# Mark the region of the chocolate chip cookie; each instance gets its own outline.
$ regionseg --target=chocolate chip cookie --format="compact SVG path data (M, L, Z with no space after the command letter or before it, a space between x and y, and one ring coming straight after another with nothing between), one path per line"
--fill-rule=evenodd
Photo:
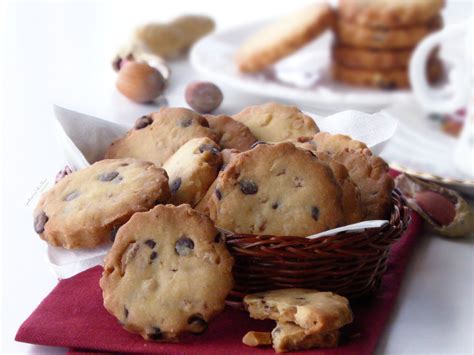
M69 174L63 178L53 187L42 195L34 213L34 229L40 236L50 244L70 249L75 248L92 248L113 239L118 227L125 223L136 212L147 211L158 203L166 203L170 196L168 185L168 179L165 171L151 163L132 159L115 159L100 161L82 170Z
M204 116L209 123L210 128L220 137L218 143L224 149L236 149L240 151L247 151L257 140L248 127L226 115L220 115L216 116L212 115L206 115Z
M187 203L194 207L199 202L217 176L222 162L220 147L212 140L208 138L193 138L183 145L164 163L163 167L168 174L171 194L171 198L169 202L176 205Z
M364 209L364 220L386 219L391 211L393 204L391 195L394 187L394 182L389 173L389 168L387 163L382 159L376 156L373 156L369 148L363 143L357 140L353 140L348 136L337 134L333 135L326 132L321 132L310 138L304 138L295 143L299 147L311 150L317 154L321 152L327 153L334 160L344 165L351 179L359 189L362 205Z
M277 144L260 144L248 151L236 155L218 177L215 190L208 204L210 216L217 226L237 233L274 235L281 236L307 236L344 224L344 215L342 205L342 191L330 167L310 152L297 148L293 144L285 142Z
M303 289L281 289L248 295L244 297L244 304L251 317L257 319L271 319L281 322L292 322L304 329L306 333L323 333L338 329L351 322L353 318L349 303L346 298L330 292L320 292L315 290Z
M164 108L157 112L142 117L137 120L133 129L128 132L125 136L113 142L106 152L105 158L119 158L128 157L151 161L159 167L179 149L184 143L193 138L207 137L217 142L217 136L209 127L207 120L202 116L193 111L183 108Z
M233 284L232 272L233 259L227 250L224 241L209 219L186 205L160 205L147 212L135 214L117 233L116 240L105 260L104 270L100 283L103 293L105 308L120 321L126 330L141 334L146 340L163 341L176 341L181 333L188 332L199 334L205 331L208 323L213 317L224 309L224 301Z
M320 131L313 119L300 111L297 107L284 105L276 103L268 103L262 105L250 106L238 113L232 116L236 120L246 125L250 129L252 133L259 141L268 142L279 142L298 138L304 136L311 136Z

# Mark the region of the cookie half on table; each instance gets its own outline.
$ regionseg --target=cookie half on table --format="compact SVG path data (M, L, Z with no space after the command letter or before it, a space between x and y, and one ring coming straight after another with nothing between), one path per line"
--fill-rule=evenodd
M264 142L280 142L304 136L312 136L320 130L319 129L313 119L294 106L290 106L271 102L261 105L250 106L244 109L240 112L232 116L237 121L242 123L247 126L258 140Z
M347 299L331 292L321 292L314 290L293 288L295 289L283 289L251 294L244 297L244 304L251 317L255 319L271 319L280 322L291 322L302 328L308 333L325 333L334 330L339 329L345 325L352 322L353 316Z
M158 203L164 203L168 201L170 194L167 175L165 171L151 163L132 159L112 159L100 161L84 169L67 175L48 191L43 194L34 212L34 227L36 232L51 245L67 248L91 248L107 242L113 239L118 228L128 220L136 212L147 211Z
M147 212L137 213L118 231L115 243L105 259L104 271L100 283L103 293L105 308L116 317L126 330L140 334L145 340L164 341L177 341L182 333L188 332L196 334L202 333L206 330L208 322L217 314L223 310L225 299L233 285L232 269L233 259L227 250L224 241L209 219L186 205L160 205Z
M302 328L293 323L287 322L277 322L277 326L271 332L273 347L277 353L302 350L316 348L330 348L337 347L339 343L340 331L337 329L322 333L321 332L309 333L309 334Z
M222 163L222 159L219 146L212 140L208 138L195 138L190 140L179 148L177 152L170 157L164 164L163 168L168 172L171 195L170 203L177 205L184 203L190 204L193 208L199 202L217 176Z
M118 158L129 157L149 161L160 167L185 143L192 138L198 138L207 137L217 142L217 135L209 128L209 124L205 118L193 111L183 108L164 108L157 112L142 117L137 120L133 129L128 132L125 136L113 142L106 152L105 158Z

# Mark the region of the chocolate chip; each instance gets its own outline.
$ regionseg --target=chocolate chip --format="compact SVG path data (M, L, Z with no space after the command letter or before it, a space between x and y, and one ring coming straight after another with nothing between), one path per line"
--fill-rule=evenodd
M251 149L252 149L258 145L263 144L268 144L265 142L261 141L257 141L251 145L250 148Z
M116 235L120 226L114 226L111 231L110 234L110 239L113 243L115 241Z
M177 272L177 269L173 268L172 271L173 272Z
M209 124L207 120L203 117L201 115L198 119L198 123L202 126L208 128L209 128Z
M219 189L216 189L215 192L215 194L218 200L221 200L222 199L222 195Z
M183 236L176 242L175 246L175 250L178 255L182 256L186 256L192 253L192 251L194 248L194 242L189 238L185 236Z
M148 337L152 340L161 340L163 337L163 335L160 328L158 327L154 327L152 328L153 332L148 334Z
M129 312L127 308L126 307L125 305L124 307L124 313L126 320L128 318Z
M274 202L271 207L273 208L271 209L277 209L279 205L279 203L278 202Z
M222 233L218 232L215 237L214 240L215 243L220 243L223 239Z
M184 128L189 127L192 123L193 122L192 118L185 118L181 120L180 125L180 126Z
M63 199L65 201L70 201L78 197L80 194L77 190L73 191L66 195Z
M134 128L138 130L146 127L152 123L153 121L152 117L147 115L144 115L136 120L135 123Z
M202 144L199 148L200 153L204 153L205 151L209 151L213 154L216 155L220 152L218 148L210 144Z
M258 191L258 187L256 183L250 180L242 180L239 182L240 186L240 190L245 194L256 194Z
M144 242L148 247L150 247L152 250L155 247L156 243L156 242L150 239L149 239Z
M182 179L180 178L176 178L176 179L172 181L170 185L170 189L171 193L176 193L179 189L181 185L182 181Z
M118 177L119 175L120 174L116 171L111 171L113 172L102 173L104 174L99 175L99 180L105 182L111 181Z
M153 251L150 255L150 262L149 260L150 265L158 256L158 253L155 251Z
M319 210L316 206L312 206L311 209L311 214L314 220L315 219L317 222L319 218Z
M195 334L200 334L204 332L207 328L207 322L203 319L201 314L197 314L190 316L187 323L190 327L188 328L190 332L191 332Z
M35 232L39 234L43 232L44 231L44 227L48 220L49 219L47 215L42 210L34 219L34 228Z

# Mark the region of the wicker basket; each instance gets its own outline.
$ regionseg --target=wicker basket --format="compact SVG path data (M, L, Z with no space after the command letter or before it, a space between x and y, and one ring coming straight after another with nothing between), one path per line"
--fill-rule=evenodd
M300 237L281 237L260 235L226 234L226 242L235 259L234 273L235 283L234 289L227 298L227 304L241 309L243 296L250 293L282 288L309 288L332 291L352 299L369 294L376 290L385 271L388 254L392 243L400 237L410 222L409 210L400 192L396 189L392 195L394 207L390 217L390 223L383 227L357 232L344 233L312 240Z

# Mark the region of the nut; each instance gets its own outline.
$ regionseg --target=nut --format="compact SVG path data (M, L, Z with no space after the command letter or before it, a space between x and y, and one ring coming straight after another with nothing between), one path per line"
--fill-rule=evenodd
M437 223L442 226L447 226L454 220L456 213L455 209L455 205L447 198L439 193L432 191L426 190L418 192L414 195L415 200L424 212L430 216Z
M185 97L186 101L191 108L200 113L209 113L219 107L223 99L223 95L220 89L214 84L210 82L201 82L197 81L189 84L186 88L185 93Z
M245 335L242 340L243 344L254 347L257 346L266 345L270 345L272 344L272 340L271 333L267 332L248 331Z
M116 84L117 88L120 92L131 100L140 103L145 103L154 100L163 93L165 87L166 81L158 70L145 63L130 61L132 62L127 61L125 65L121 65Z

